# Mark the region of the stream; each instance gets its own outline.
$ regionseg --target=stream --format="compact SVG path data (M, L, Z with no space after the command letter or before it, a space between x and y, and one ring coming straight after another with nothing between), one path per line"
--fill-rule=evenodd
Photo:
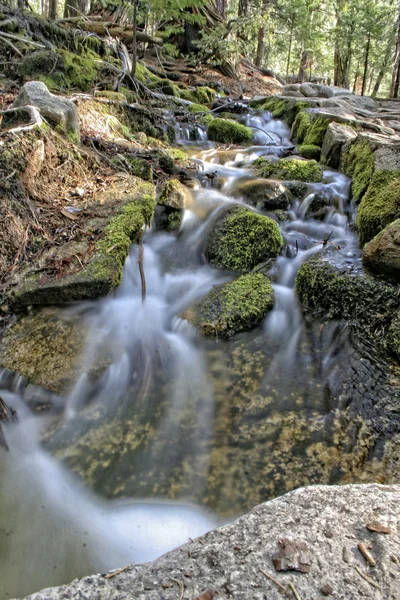
M147 297L143 303L137 248L132 246L120 288L110 297L60 309L61 317L78 324L87 332L86 348L81 358L81 373L64 399L30 387L20 378L4 370L0 375L0 396L18 412L19 421L3 427L10 452L0 452L0 600L21 596L95 572L105 572L132 562L145 562L250 510L253 506L304 484L349 482L359 478L353 466L353 450L363 424L350 421L343 392L350 342L346 324L337 322L323 324L304 319L294 291L295 276L301 264L320 251L337 264L362 264L356 236L347 225L354 219L349 177L327 170L322 183L308 184L301 198L293 200L286 219L278 222L286 245L269 271L275 294L275 306L260 327L227 340L205 338L185 319L185 312L217 284L232 280L235 274L211 267L204 259L204 243L211 224L228 203L241 204L235 193L243 182L253 177L252 164L258 156L281 157L292 147L288 127L265 112L243 115L243 122L256 128L254 147L220 151L200 133L189 147L197 166L198 183L178 234L148 230L143 239ZM307 211L317 194L331 199L324 220L308 218ZM57 407L49 413L32 411L25 400L30 393ZM180 141L186 144L191 132L181 131ZM94 377L101 364L101 377Z

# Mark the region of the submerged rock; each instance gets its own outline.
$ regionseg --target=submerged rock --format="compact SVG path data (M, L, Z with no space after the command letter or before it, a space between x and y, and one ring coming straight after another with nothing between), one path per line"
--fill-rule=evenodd
M374 272L381 275L387 276L399 282L400 280L400 219L397 219L383 230L368 243L366 245L363 250L363 258L364 264Z
M273 180L257 179L240 181L236 184L232 196L242 198L247 203L260 209L269 210L276 210L274 209L286 210L289 205L289 194L284 185Z
M322 181L323 173L321 166L314 160L285 159L281 159L277 161L272 161L267 158L261 157L254 162L254 166L258 175L265 178L274 178L282 180L293 180L305 182L318 182Z
M207 258L211 264L217 267L239 271L249 271L261 262L270 258L274 258L278 255L283 244L283 239L277 223L269 217L258 214L246 208L235 206L224 212L217 220L212 227L207 238L205 251Z
M363 596L381 600L397 600L398 586L396 576L398 547L400 543L398 506L400 501L400 486L369 485L315 486L303 488L255 507L252 511L235 522L213 531L147 564L130 566L115 577L107 578L103 575L93 575L57 588L50 588L29 596L26 600L64 600L95 597L101 600L132 600L140 597L147 600L176 600L178 585L171 585L171 573L174 580L181 581L187 598L230 598L260 600L282 600L282 590L262 573L267 572L285 588L294 576L274 572L273 559L283 538L287 546L306 548L309 573L295 575L295 587L300 598L317 598L321 588L333 590L335 599L342 600ZM368 573L368 581L360 573L365 573L366 563L357 546L361 540L366 546L372 545L371 553L380 566ZM386 535L367 530L367 525L372 521L377 521L390 528L393 533Z
M14 108L30 105L34 106L39 109L42 116L57 124L68 134L72 134L76 141L79 141L80 136L79 117L77 109L75 105L71 100L51 94L44 83L40 81L31 81L24 84L19 93L12 106Z
M208 129L207 131L209 139L212 141L223 143L233 143L237 144L248 143L252 140L252 132L250 128L236 122L236 121L229 119L216 118L208 125Z
M273 291L270 281L263 275L259 273L244 275L233 281L223 285L215 287L203 300L198 303L190 320L199 327L204 334L217 337L230 337L238 332L251 329L261 323L273 306Z

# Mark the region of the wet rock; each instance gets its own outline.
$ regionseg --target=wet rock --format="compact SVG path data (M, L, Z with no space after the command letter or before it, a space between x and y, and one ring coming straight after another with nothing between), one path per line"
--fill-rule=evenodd
M323 220L334 202L334 191L330 188L321 188L314 191L313 197L309 203L307 209L305 213L306 218L311 219Z
M209 124L207 132L210 140L213 141L223 143L234 143L239 144L246 143L250 143L252 136L252 132L250 128L238 123L231 119L216 118Z
M269 217L260 215L246 208L235 206L225 211L212 226L207 238L205 252L207 258L211 264L217 267L239 271L249 271L261 262L271 258L275 258L279 253L283 243L282 235L276 222Z
M191 204L190 197L191 199L191 194L188 188L182 184L176 179L171 179L164 184L157 202L159 205L175 209L182 209Z
M321 166L314 160L301 160L293 158L281 159L277 161L272 161L267 158L261 157L254 162L254 166L257 174L261 177L278 179L283 180L293 180L307 182L318 182L322 181L323 173Z
M95 597L101 600L132 600L140 597L147 600L159 600L161 594L165 600L177 600L177 587L162 585L172 577L184 583L185 598L203 597L206 590L215 590L217 597L259 600L282 600L282 591L262 574L261 569L270 573L273 568L271 558L276 550L276 539L295 536L307 543L312 561L310 573L296 576L295 585L300 598L316 598L321 588L334 590L337 600L373 596L377 600L396 600L398 596L396 569L390 557L397 554L400 541L398 532L379 545L379 568L368 575L380 587L374 588L361 577L355 567L342 561L342 546L345 538L354 548L367 520L382 514L392 523L394 532L399 531L399 518L400 486L371 485L317 486L302 488L276 499L257 506L249 513L233 523L212 531L150 563L132 566L115 577L107 578L102 575L93 575L57 588L50 588L29 596L29 600L67 600L79 597ZM330 523L334 525L333 539L327 539L322 533ZM291 578L279 573L273 576L286 587ZM188 570L193 575L189 578L184 576ZM364 571L364 564L360 561L358 567Z
M334 170L339 168L341 151L344 144L356 138L357 136L356 132L350 127L333 122L329 124L323 141L321 155L321 162Z
M309 159L313 159L319 161L321 153L321 149L320 146L313 144L303 144L298 147L298 151L300 155L304 158Z
M363 262L369 269L378 274L390 277L392 280L400 281L400 219L397 219L366 244L363 250Z
M285 186L289 191L295 199L303 199L307 193L309 188L308 187L307 183L299 181L285 181Z
M77 109L75 105L71 100L51 94L44 83L40 81L32 81L24 84L19 93L12 106L14 108L29 105L35 106L45 118L59 125L65 132L73 135L78 142L80 137L79 118Z
M398 171L387 171L378 171L374 173L369 181L368 189L366 193L363 197L357 212L356 223L359 234L360 245L363 245L374 238L378 233L391 223L400 217L400 175Z
M289 205L289 194L284 185L273 180L257 179L252 179L236 183L232 196L242 198L245 202L260 209L269 210L273 210L277 209L286 210Z
M273 306L274 298L273 291L270 281L263 275L259 273L244 275L233 281L223 285L215 287L204 299L195 306L193 311L187 311L186 316L189 320L199 327L204 334L217 337L230 337L238 332L251 329L260 324Z
M157 206L155 211L154 218L154 223L156 230L172 231L176 231L180 228L182 221L183 214L183 210L175 208L171 208L166 206Z

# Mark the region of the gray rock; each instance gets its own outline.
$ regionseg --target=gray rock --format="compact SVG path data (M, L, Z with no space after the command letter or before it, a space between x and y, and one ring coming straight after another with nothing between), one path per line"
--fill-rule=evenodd
M159 205L175 209L182 209L191 205L191 194L189 189L187 188L176 179L171 179L164 184L157 202Z
M365 265L378 274L388 276L400 282L400 219L397 219L371 240L363 249L363 261Z
M336 169L339 167L341 151L344 144L356 138L357 136L356 132L350 127L333 122L328 125L328 127L323 142L321 154L321 162L329 167Z
M300 84L289 84L282 87L281 93L286 96L288 92L300 92Z
M289 193L285 186L277 181L265 179L253 179L242 182L239 180L237 187L232 193L233 196L242 198L248 204L266 210L277 210L275 209L286 210L289 206Z
M50 93L45 84L39 81L32 81L24 84L19 93L12 106L14 108L29 105L34 106L38 109L43 117L52 121L63 128L67 132L73 133L77 140L80 138L79 117L77 109L74 103L70 100Z
M317 90L315 85L313 84L308 83L304 83L300 86L300 90L303 95L307 97L318 97L319 95L318 90Z
M302 599L320 598L319 591L323 589L330 593L338 600L369 598L376 600L398 600L398 570L400 535L400 517L398 509L400 498L400 486L369 485L313 486L299 489L284 496L258 506L234 523L215 530L147 564L133 565L114 577L106 579L104 575L92 575L58 588L52 588L30 595L28 600L67 600L71 599L122 600L176 600L183 584L185 599L206 598L245 600L279 600L283 598L282 590L261 573L261 568L286 587L292 581ZM282 545L281 540L289 540L293 546L307 548L307 559L310 563L310 573L275 572L272 559ZM360 541L371 547L371 552L376 561L376 567L370 568L358 549ZM374 520L390 527L392 534L387 535L369 531L366 525ZM375 588L362 573L377 584Z

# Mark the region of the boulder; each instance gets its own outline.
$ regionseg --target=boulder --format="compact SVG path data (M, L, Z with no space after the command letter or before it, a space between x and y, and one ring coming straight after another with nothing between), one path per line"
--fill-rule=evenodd
M305 182L318 182L322 181L323 173L321 166L314 160L302 160L293 158L283 159L276 161L272 161L264 157L260 157L254 162L254 166L258 175L264 178L272 178L282 180L293 180Z
M182 209L191 204L191 194L190 190L176 179L171 179L164 184L156 204L170 208L177 209Z
M70 100L50 93L45 84L39 81L32 81L24 84L19 93L12 106L14 108L30 105L36 107L40 112L43 117L57 124L67 133L71 134L78 142L80 138L79 119L78 111L74 103Z
M400 219L397 219L377 235L368 243L365 246L363 250L363 261L366 266L374 272L380 275L388 276L396 281L400 282Z
M241 198L248 204L268 211L277 209L286 210L289 206L289 195L288 191L283 184L273 180L263 179L253 179L251 180L239 181L232 194L234 197Z
M350 127L333 122L328 125L323 141L321 153L321 162L329 167L333 169L338 169L339 167L342 148L344 144L356 138L357 136L356 132Z
M192 311L187 311L184 316L190 321L199 327L205 335L228 338L239 332L253 328L261 323L273 306L274 298L273 290L269 279L260 273L241 275L238 279L221 286L216 287L210 291L204 299L197 304Z
M207 238L205 252L207 258L211 264L217 267L239 271L249 271L261 262L271 258L275 258L279 253L283 243L283 239L277 223L269 217L258 214L248 209L238 206L234 206L221 214L211 228Z
M216 118L208 125L208 129L207 131L209 139L212 141L223 143L234 143L238 144L245 143L250 143L252 137L252 133L251 129L231 119Z
M400 501L400 485L368 485L323 486L319 485L298 489L288 494L255 507L251 512L232 523L211 532L147 564L133 564L115 576L108 577L103 574L92 575L57 588L50 588L31 595L25 600L72 600L78 598L96 598L100 600L160 600L176 600L181 587L184 598L205 600L234 598L238 600L280 600L284 597L283 590L277 586L276 581L284 588L295 586L297 598L321 598L328 593L338 600L349 600L363 597L378 600L398 600L398 550L400 542L400 520L398 508ZM360 550L360 543L371 548L370 553L376 561L376 568L370 569L364 554ZM384 527L390 534L378 532Z
M306 83L302 83L300 87L300 92L304 95L302 96L311 97L318 97L319 95L318 90L315 85L316 84Z

